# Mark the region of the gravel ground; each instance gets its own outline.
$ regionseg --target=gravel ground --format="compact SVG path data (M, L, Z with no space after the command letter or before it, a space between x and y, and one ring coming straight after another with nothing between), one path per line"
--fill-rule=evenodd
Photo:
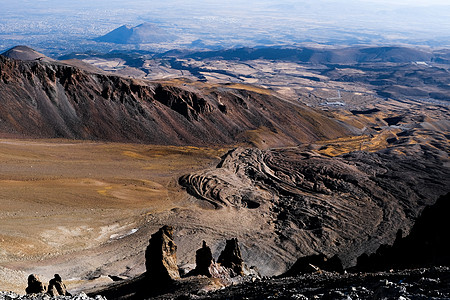
M49 294L41 294L23 295L19 295L13 292L0 292L0 299L3 300L49 300L53 299L66 300L105 300L107 299L101 296L96 296L93 298L87 296L86 294L82 293L72 296L57 296L53 297L48 295Z
M412 299L450 299L450 268L446 267L435 268L373 273L341 274L324 272L320 274L307 274L296 277L284 278L268 278L253 282L249 282L208 293L203 291L189 294L169 294L161 295L156 299L348 299Z

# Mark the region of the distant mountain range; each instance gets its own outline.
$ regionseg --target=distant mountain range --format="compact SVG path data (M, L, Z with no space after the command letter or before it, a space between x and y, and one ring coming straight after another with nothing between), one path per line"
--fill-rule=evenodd
M256 47L254 48L246 47L220 50L216 51L203 51L199 52L187 51L169 51L160 56L171 56L181 58L207 59L209 58L229 60L240 60L242 61L260 59L290 61L308 63L317 63L321 64L326 63L349 64L371 62L392 62L397 63L419 61L431 61L439 58L438 54L427 50L408 48L410 47L384 47L374 46L372 47L348 47L339 49L333 48L328 49L301 47L296 48L292 47Z
M102 42L120 44L142 44L155 43L170 42L175 40L178 37L169 33L165 30L153 24L149 23L144 23L137 26L133 27L126 25L117 28L107 34L94 39L94 40L98 42Z
M269 70L279 62L292 64L292 69L297 65L309 70L309 75L298 71L291 73L277 73L278 82L290 83L300 78L317 82L329 80L340 82L349 82L361 84L383 98L408 99L412 97L421 101L449 101L448 87L450 80L448 69L450 62L450 51L445 49L435 50L419 47L414 48L398 46L385 47L377 46L366 46L338 48L322 47L277 47L243 47L212 51L184 50L173 50L162 53L158 53L146 51L119 51L104 53L83 52L66 55L59 58L64 60L73 58L110 60L114 58L122 59L127 66L135 68L147 74L145 78L150 79L158 79L159 74L167 74L171 72L172 76L183 76L200 80L216 80L238 82L249 80L254 84L261 85L278 90L277 85L267 79L273 75ZM245 69L251 67L253 71L241 73L241 66ZM297 98L309 97L298 92ZM233 67L228 67L226 61L230 61ZM268 68L264 69L260 63L266 64Z

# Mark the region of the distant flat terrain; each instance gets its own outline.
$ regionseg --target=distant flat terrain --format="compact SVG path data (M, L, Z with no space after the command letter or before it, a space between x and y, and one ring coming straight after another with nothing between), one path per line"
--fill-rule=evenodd
M361 47L328 48L312 47L282 47L236 48L217 51L171 51L160 54L147 52L127 51L104 54L79 53L63 56L62 58L79 58L104 70L125 76L153 80L162 79L185 78L213 83L236 83L258 85L277 92L286 98L322 108L339 107L350 109L360 108L382 103L385 99L410 100L431 103L449 105L450 101L449 91L450 77L449 51L445 49L433 51L425 48L401 47Z

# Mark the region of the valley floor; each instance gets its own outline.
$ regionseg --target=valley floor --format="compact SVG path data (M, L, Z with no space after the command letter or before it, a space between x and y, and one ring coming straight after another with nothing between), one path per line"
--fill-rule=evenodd
M185 173L201 169L217 163L220 155L226 150L188 147L152 146L147 145L86 142L67 140L34 140L0 139L0 198L2 204L0 208L0 289L24 293L28 274L33 272L42 274L43 278L52 278L54 273L60 273L68 282L69 289L75 289L82 283L78 280L96 278L105 266L114 275L122 274L132 276L141 272L144 266L138 262L144 258L139 257L148 242L149 235L143 228L157 228L159 224L148 224L155 214L172 211L186 206L186 194L177 184L177 178ZM108 278L98 278L99 283L108 283L112 281ZM123 259L117 266L112 266L112 262ZM106 254L102 258L99 253Z

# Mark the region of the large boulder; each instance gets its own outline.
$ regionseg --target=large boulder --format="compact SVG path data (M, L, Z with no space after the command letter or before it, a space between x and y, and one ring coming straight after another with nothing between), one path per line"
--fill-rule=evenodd
M145 253L146 265L146 275L151 281L155 283L159 282L163 283L167 283L180 278L180 276L177 264L177 257L176 255L177 247L173 240L173 227L165 225L159 231L152 235Z
M26 293L29 294L34 294L45 293L46 291L46 287L45 285L36 274L30 274L28 278L28 285L26 289Z

